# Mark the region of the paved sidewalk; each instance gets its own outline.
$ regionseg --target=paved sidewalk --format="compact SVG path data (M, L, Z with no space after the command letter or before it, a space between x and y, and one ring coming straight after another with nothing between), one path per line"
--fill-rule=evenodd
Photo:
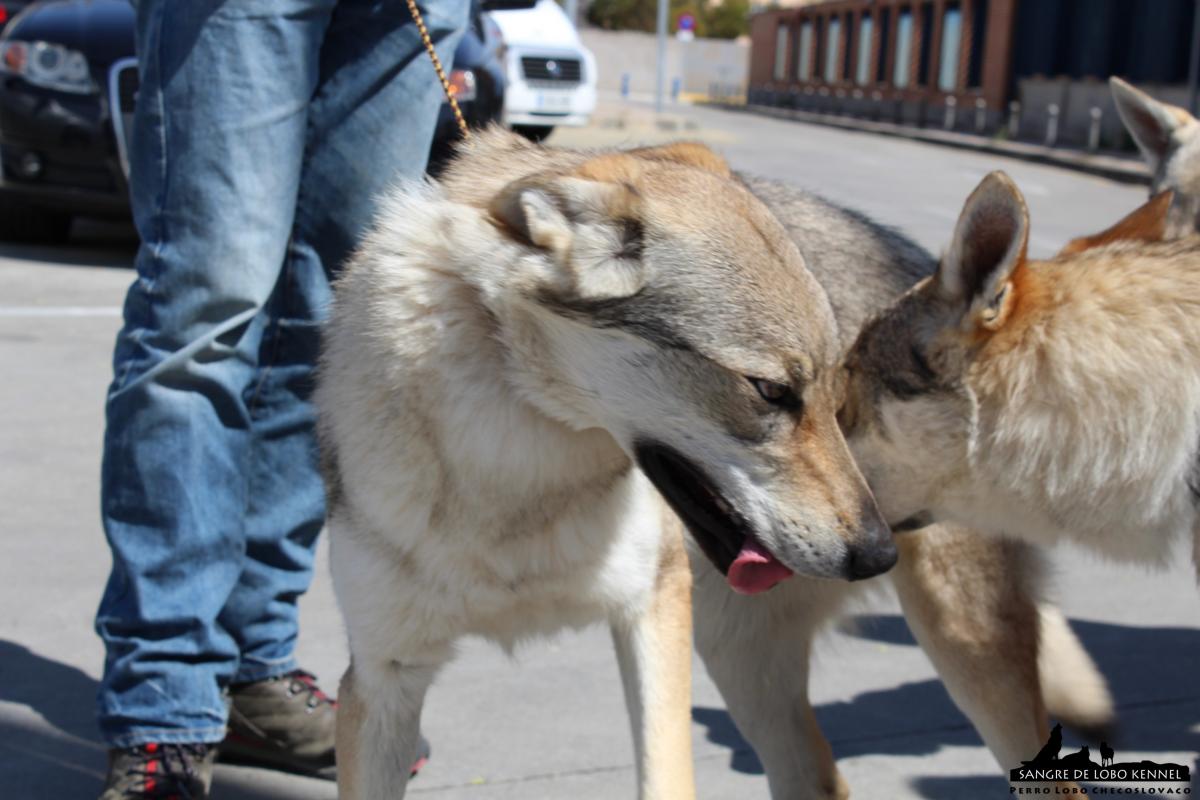
M1148 184L1152 176L1143 161L1135 155L1117 155L1087 152L1069 148L1050 147L1023 141L1014 141L956 132L869 120L846 115L827 114L762 105L711 103L714 107L775 118L883 135L893 136L950 147L977 151L1072 169L1122 182Z

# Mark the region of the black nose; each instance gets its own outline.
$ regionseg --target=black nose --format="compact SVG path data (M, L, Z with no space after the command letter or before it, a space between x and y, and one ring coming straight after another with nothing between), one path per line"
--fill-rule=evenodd
M898 559L898 553L892 532L872 503L868 508L864 508L859 529L859 536L851 544L847 555L845 568L847 578L852 581L867 579L885 573L895 565Z

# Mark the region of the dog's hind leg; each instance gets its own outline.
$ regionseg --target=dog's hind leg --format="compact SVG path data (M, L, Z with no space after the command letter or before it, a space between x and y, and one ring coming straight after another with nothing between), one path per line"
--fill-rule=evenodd
M845 800L850 791L838 772L830 746L820 730L808 697L809 654L814 625L834 614L845 591L841 585L793 578L763 595L745 597L735 594L704 556L692 558L696 584L694 594L696 646L740 733L750 742L764 767L774 800Z
M1038 751L1049 734L1039 670L1039 640L1042 623L1035 587L1041 568L1038 551L1032 545L986 537L959 526L937 525L899 536L900 559L892 574L904 613L915 636L932 661L956 704L970 719L1001 766L1008 770Z
M656 582L648 607L631 616L624 616L612 622L612 631L633 730L640 798L644 800L687 800L695 797L694 774L691 740L691 575L678 530L673 526L665 529Z
M339 690L336 736L339 800L398 800L404 797L411 770L418 752L420 713L426 691L436 672L436 667L403 665L397 662L384 662L368 664L352 662L343 677Z

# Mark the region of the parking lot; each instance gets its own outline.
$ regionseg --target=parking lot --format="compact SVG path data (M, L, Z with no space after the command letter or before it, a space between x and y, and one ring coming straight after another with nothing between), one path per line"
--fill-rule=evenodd
M108 569L108 554L98 522L98 480L105 386L135 243L125 225L78 225L71 245L53 248L0 245L0 502L5 510L0 533L0 796L7 798L85 798L97 795L105 772L104 749L93 724L93 699L104 655L90 623ZM659 125L647 107L607 98L589 129L555 131L551 145L606 146L685 138L706 140L740 170L777 177L863 211L937 249L947 242L962 201L986 172L1002 167L1018 182L1030 202L1033 255L1048 255L1072 237L1106 227L1145 199L1145 189L1049 167L907 141L680 105ZM620 685L607 631L595 629L532 645L511 659L493 647L472 641L432 689L423 725L434 746L434 758L412 787L413 796L465 800L572 797L581 800L632 796L635 775ZM882 583L875 603L821 639L811 690L820 722L857 798L1007 796L1003 774L944 692ZM1111 683L1122 716L1114 745L1127 757L1195 764L1200 744L1200 601L1190 561L1182 550L1172 570L1153 573L1112 566L1075 552L1059 556L1051 588ZM724 711L720 698L697 661L693 706L695 756L701 797L755 800L769 796L761 770ZM346 663L346 648L322 553L315 585L302 602L301 662L332 688ZM334 798L329 783L238 767L219 767L214 798Z

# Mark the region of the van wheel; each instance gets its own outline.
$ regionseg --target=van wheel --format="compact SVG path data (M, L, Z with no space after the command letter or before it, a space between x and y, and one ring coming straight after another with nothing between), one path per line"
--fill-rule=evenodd
M517 125L513 125L513 130L517 133L534 142L540 142L546 139L554 130L554 126Z
M70 233L72 216L66 213L42 208L9 198L0 198L0 241L5 242L29 244L61 244L66 242Z

